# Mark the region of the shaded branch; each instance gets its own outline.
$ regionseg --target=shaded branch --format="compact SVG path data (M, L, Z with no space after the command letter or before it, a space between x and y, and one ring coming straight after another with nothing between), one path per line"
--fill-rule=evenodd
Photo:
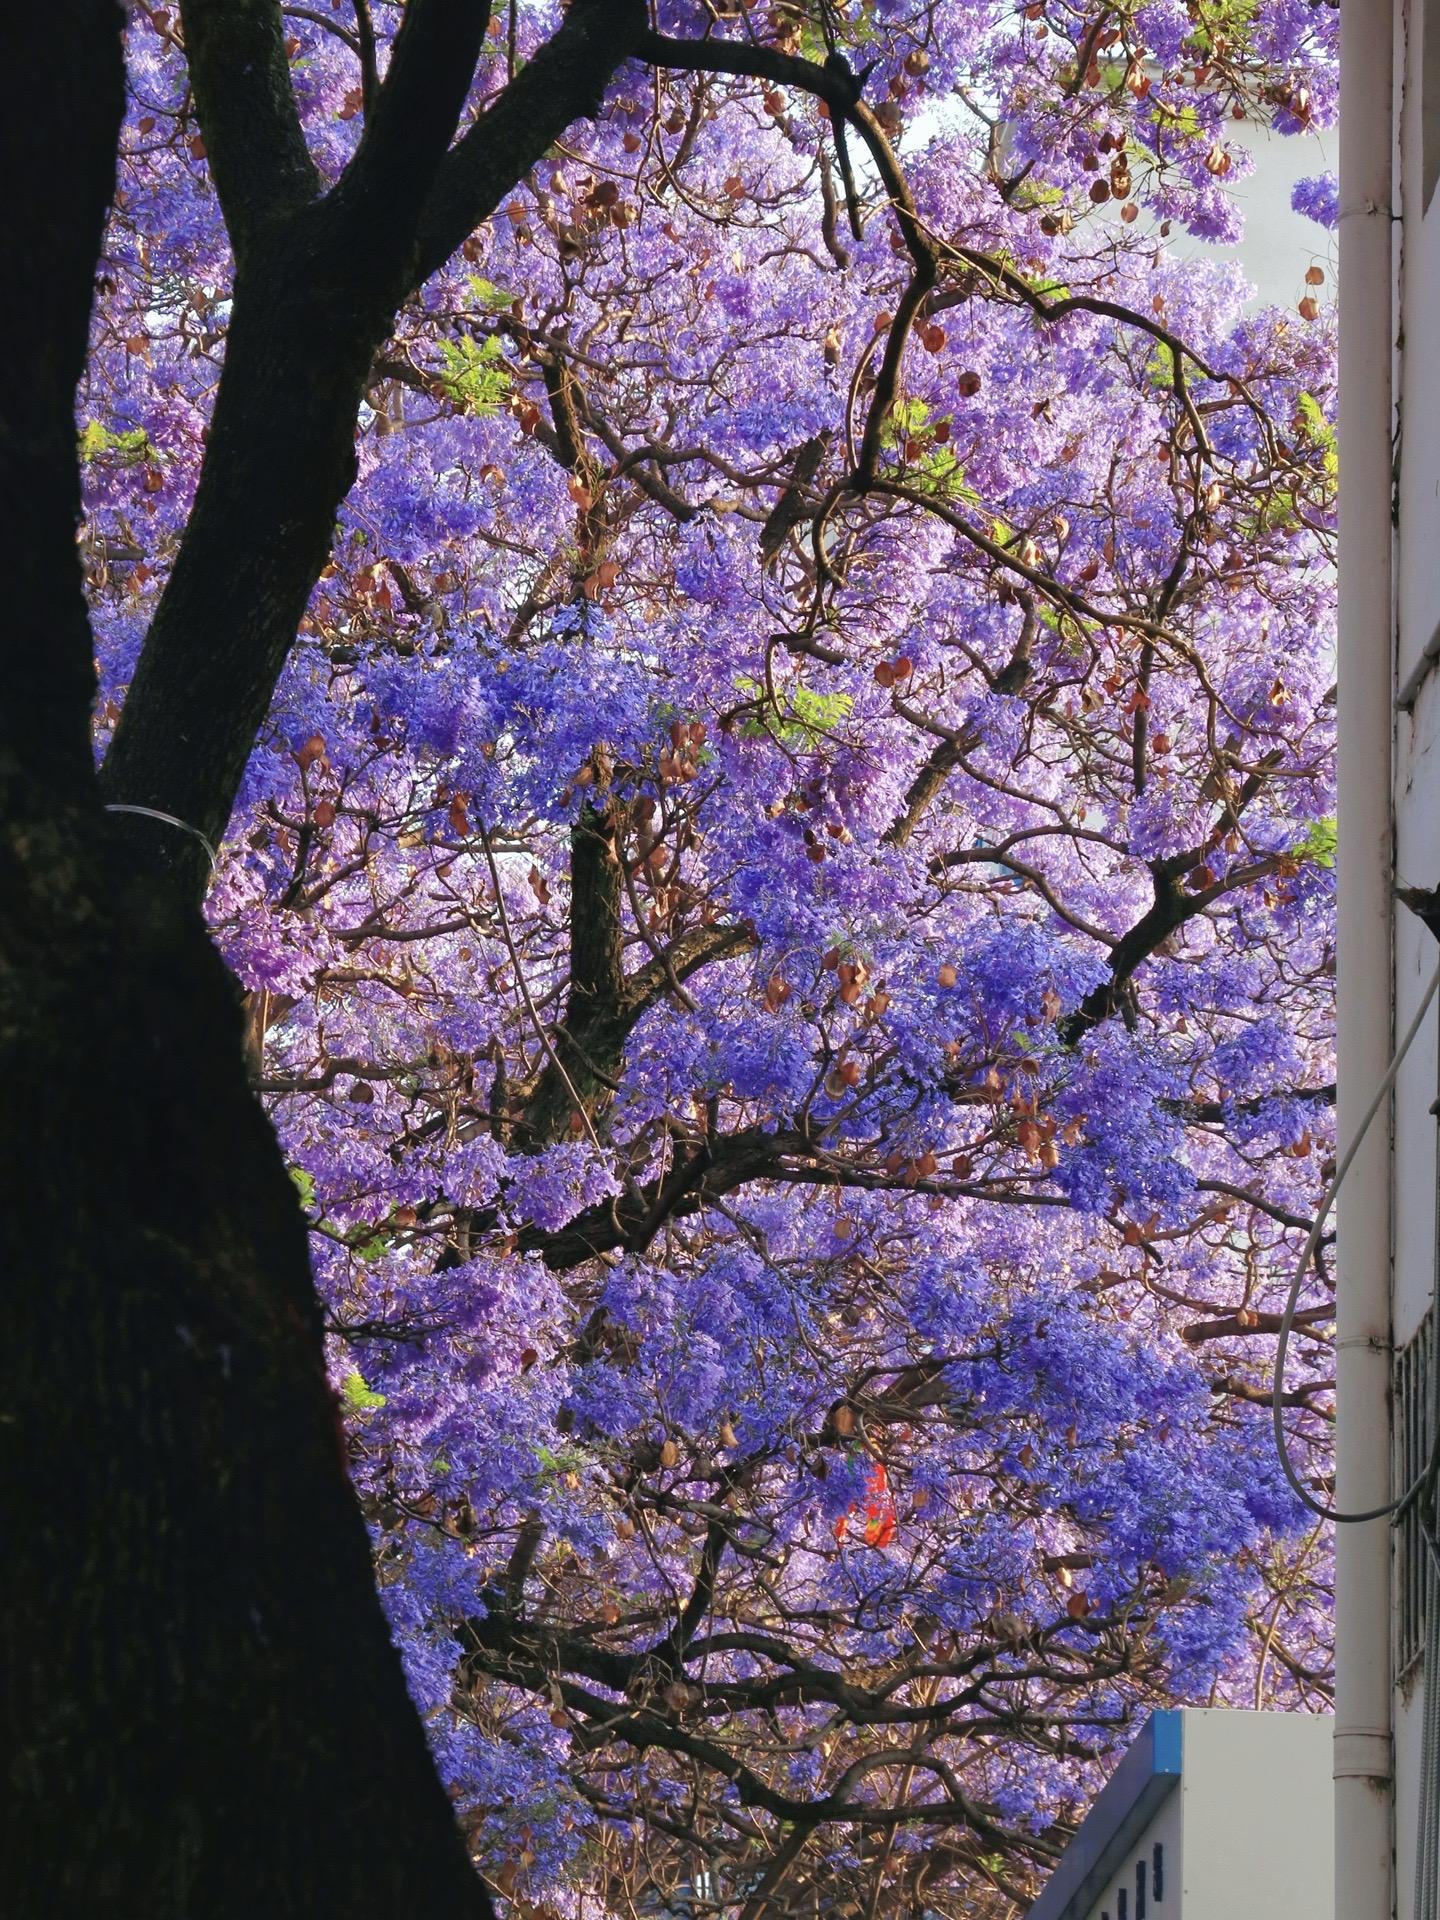
M574 1104L572 1088L588 1110L614 1091L629 1035L644 1012L661 995L717 959L737 954L753 943L751 934L738 927L695 927L680 934L635 973L625 974L622 908L625 886L611 813L587 805L572 828L569 983L564 1020L554 1034L554 1058L539 1078L516 1131L517 1144L531 1151L565 1136Z
M261 229L288 216L319 196L321 180L306 144L292 88L281 9L275 0L180 0L188 66L206 154L238 267Z
M1115 943L1111 953L1110 977L1086 995L1078 1008L1058 1025L1064 1043L1073 1047L1090 1030L1128 1005L1132 978L1138 969L1175 931L1226 894L1273 871L1274 861L1267 858L1228 876L1222 881L1188 893L1182 888L1175 860L1152 865L1155 900L1150 910Z
M642 0L575 0L558 29L454 146L436 178L421 222L416 284L435 273L574 120L596 116L610 78L621 61L636 52L646 29Z
M1165 1110L1190 1123L1222 1123L1232 1111L1253 1116L1269 1103L1280 1101L1293 1101L1333 1107L1336 1099L1336 1083L1332 1081L1311 1087L1278 1087L1264 1094L1233 1102L1190 1100L1165 1100L1160 1103Z
M979 734L968 734L957 739L937 742L907 790L902 811L882 835L884 844L902 848L908 843L924 814L943 789L948 776L961 762L965 754L979 744Z
M678 70L759 78L798 88L824 100L834 115L851 113L857 99L854 78L843 66L837 69L754 43L734 40L691 40L645 31L630 50L635 57L653 65Z
M883 1167L859 1166L827 1156L813 1137L799 1128L766 1129L756 1125L722 1137L719 1141L701 1140L664 1175L613 1200L586 1210L557 1231L523 1228L516 1243L521 1251L539 1252L551 1270L565 1270L612 1251L644 1252L669 1219L692 1216L706 1205L751 1182L764 1180L837 1189L983 1199L993 1204L1067 1208L1067 1197L1025 1186L915 1176L912 1171L889 1172Z
M374 99L359 146L330 197L338 217L366 247L373 273L387 277L411 261L421 210L450 144L471 85L490 12L489 0L408 0L385 77Z

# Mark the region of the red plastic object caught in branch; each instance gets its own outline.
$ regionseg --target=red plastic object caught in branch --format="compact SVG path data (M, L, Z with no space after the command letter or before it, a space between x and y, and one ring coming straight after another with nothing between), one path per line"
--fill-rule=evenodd
M895 1504L889 1488L888 1477L882 1463L874 1462L868 1474L864 1510L863 1540L866 1545L877 1548L887 1547L895 1538L897 1523ZM847 1514L836 1521L834 1531L837 1542L844 1542L849 1521L858 1510L853 1505Z

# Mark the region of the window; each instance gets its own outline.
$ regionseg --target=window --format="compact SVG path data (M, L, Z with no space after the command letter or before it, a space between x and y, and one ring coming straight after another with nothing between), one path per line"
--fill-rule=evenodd
M1117 1892L1116 1898L1117 1908L1117 1920L1129 1920L1128 1909L1128 1891L1122 1887Z
M1147 1864L1142 1857L1135 1863L1135 1910L1136 1920L1146 1920L1147 1906Z
M1152 1872L1151 1877L1154 1900L1157 1905L1163 1903L1164 1883L1164 1876L1163 1872L1164 1858L1163 1844L1156 1842L1153 1848L1152 1857Z
M1431 1453L1437 1409L1434 1388L1434 1311L1428 1313L1413 1337L1396 1357L1394 1375L1393 1484L1396 1495L1408 1488L1423 1470ZM1429 1573L1427 1553L1421 1530L1421 1515L1418 1501L1400 1516L1395 1528L1394 1670L1397 1681L1405 1679L1422 1658Z

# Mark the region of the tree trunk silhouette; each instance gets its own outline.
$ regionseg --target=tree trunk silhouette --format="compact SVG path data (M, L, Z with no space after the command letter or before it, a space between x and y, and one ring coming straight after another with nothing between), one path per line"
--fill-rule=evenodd
M7 379L0 401L0 496L11 552L0 748L0 1258L9 1301L0 1373L0 1503L7 1542L0 1675L0 1744L8 1758L0 1830L5 1912L19 1919L402 1915L483 1919L490 1910L430 1761L374 1589L367 1537L347 1479L298 1203L273 1135L245 1080L238 997L188 896L128 851L132 837L103 812L88 739L93 656L74 541L80 504L73 409L122 106L121 17L112 0L67 0L55 9L17 9L0 30L8 70L26 76L4 126Z

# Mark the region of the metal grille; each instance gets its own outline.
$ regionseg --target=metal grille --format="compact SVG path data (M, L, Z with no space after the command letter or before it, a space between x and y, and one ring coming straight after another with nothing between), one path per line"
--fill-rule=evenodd
M1399 1353L1395 1364L1393 1438L1394 1452L1392 1485L1397 1495L1411 1485L1429 1461L1435 1433L1436 1409L1434 1342L1435 1315L1429 1310L1415 1335ZM1423 1656L1430 1573L1428 1550L1421 1531L1423 1502L1414 1503L1400 1516L1395 1528L1394 1669L1397 1682L1404 1681Z
M1396 1591L1393 1612L1396 1630L1396 1678L1408 1685L1422 1684L1421 1745L1417 1785L1415 1871L1412 1912L1414 1920L1440 1920L1440 1539L1440 1511L1432 1469L1440 1454L1440 1265L1440 1181L1436 1180L1431 1307L1414 1338L1397 1358L1392 1421L1396 1470L1405 1473L1394 1491L1400 1496L1424 1475L1414 1500L1397 1514L1394 1522ZM1430 1110L1440 1118L1439 1098ZM1431 16L1440 1L1432 0Z

